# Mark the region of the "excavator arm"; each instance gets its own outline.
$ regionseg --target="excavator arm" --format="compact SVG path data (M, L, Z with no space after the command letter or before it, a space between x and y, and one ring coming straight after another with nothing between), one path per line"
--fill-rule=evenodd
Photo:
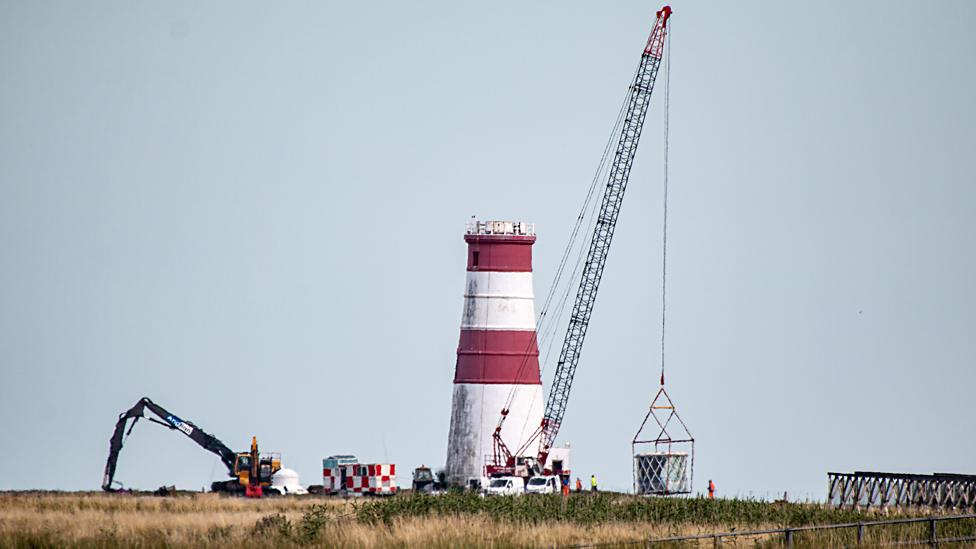
M105 469L102 486L104 491L113 491L112 486L117 465L117 461L125 439L132 430L139 419L144 418L173 430L180 431L206 450L218 455L227 469L230 476L235 476L235 462L237 454L212 435L204 431L191 422L183 420L152 401L147 397L143 397L132 408L120 414L110 441L110 450ZM144 414L147 409L159 419Z

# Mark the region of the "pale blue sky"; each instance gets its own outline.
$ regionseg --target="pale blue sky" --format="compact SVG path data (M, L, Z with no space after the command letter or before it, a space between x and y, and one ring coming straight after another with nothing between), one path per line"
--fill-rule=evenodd
M0 4L0 465L0 489L97 489L115 416L145 394L240 449L255 435L309 483L319 482L321 457L346 452L401 467L444 464L464 276L463 226L469 215L536 222L536 295L544 295L659 4L641 2L423 3L57 2L4 0ZM669 388L698 442L696 486L714 478L722 495L824 497L827 470L976 472L976 439L971 416L974 386L976 105L976 4L969 2L674 2L672 24ZM560 440L574 443L574 469L614 489L631 486L630 442L656 386L659 325L662 93L657 89ZM215 457L156 425L140 424L122 454L117 478L130 486L198 488L224 475Z

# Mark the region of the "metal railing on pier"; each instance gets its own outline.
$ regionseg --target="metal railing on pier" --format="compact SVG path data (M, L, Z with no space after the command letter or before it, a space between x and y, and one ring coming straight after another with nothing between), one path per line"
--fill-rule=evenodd
M976 507L976 475L967 475L940 473L925 475L858 471L853 473L828 473L828 504L840 508L868 509L875 508L880 509L891 508L971 509Z

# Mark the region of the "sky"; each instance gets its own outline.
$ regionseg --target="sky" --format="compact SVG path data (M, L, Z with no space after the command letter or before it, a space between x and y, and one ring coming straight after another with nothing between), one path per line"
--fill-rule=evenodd
M163 2L1 1L0 12L0 466L0 489L98 490L115 418L144 395L243 451L254 434L307 484L320 483L321 458L340 452L398 465L402 485L416 465L444 466L465 271L464 226L470 216L535 222L535 296L544 298L659 6L642 2ZM976 372L976 220L976 63L976 4L969 2L674 2L671 29L666 387L695 439L695 490L714 479L720 496L823 500L828 471L976 472L976 429L971 418ZM631 488L631 441L656 389L659 372L664 92L655 92L559 441L573 444L572 469L614 490ZM146 422L135 428L122 453L116 478L129 487L198 489L225 476L217 459L178 434Z

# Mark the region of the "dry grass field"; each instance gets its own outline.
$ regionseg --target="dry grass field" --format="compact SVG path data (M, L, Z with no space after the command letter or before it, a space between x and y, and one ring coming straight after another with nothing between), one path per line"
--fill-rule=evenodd
M254 500L206 494L182 494L176 497L91 493L0 493L0 547L144 547L148 548L215 547L548 547L587 543L627 544L653 537L811 524L878 518L802 504L779 504L725 500L649 500L625 496L584 494L564 500L560 496L482 499L461 494L436 497L399 496L382 500L309 497ZM848 538L827 534L798 540L798 546L818 547L846 545ZM778 540L758 538L738 541L741 546L779 546ZM895 540L889 532L883 539Z
M361 501L332 498L273 498L258 500L198 494L167 498L93 493L89 494L48 494L0 495L0 547L196 547L223 546L272 547L291 546L366 547L548 546L592 540L630 540L674 530L623 523L615 523L585 526L570 524L549 525L524 523L516 524L484 516L404 517L385 523L371 524L356 519L355 508ZM306 517L313 509L321 520L312 536Z

